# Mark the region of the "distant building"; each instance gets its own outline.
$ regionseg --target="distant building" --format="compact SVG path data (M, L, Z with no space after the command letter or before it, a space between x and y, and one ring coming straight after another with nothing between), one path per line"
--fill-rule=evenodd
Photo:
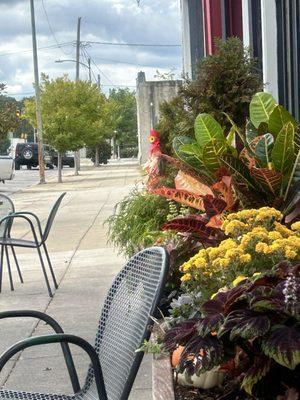
M269 92L299 120L300 112L299 107L300 97L300 0L181 0L183 51L183 58L184 72L192 78L194 74L195 66L199 59L214 52L214 37L224 38L231 36L236 36L243 40L244 44L251 47L254 56L258 58L263 75L263 80L266 85L265 90Z
M137 108L138 130L138 135L139 151L138 156L140 164L142 164L146 162L149 156L149 150L150 146L149 137L150 130L154 128L159 119L159 106L163 101L167 101L175 97L182 82L178 80L146 81L146 77L144 72L139 72L137 79L137 88L136 92Z

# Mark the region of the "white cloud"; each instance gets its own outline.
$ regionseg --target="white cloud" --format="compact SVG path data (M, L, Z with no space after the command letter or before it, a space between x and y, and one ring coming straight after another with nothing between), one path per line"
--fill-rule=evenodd
M118 42L125 43L159 43L180 44L180 24L178 0L142 0L139 8L134 0L88 0L81 2L74 0L43 0L53 30L58 42L71 42L61 49L60 48L39 49L39 66L40 72L44 72L52 78L68 73L72 80L75 74L75 64L71 62L55 63L56 59L75 59L75 48L72 43L76 37L76 25L78 16L82 16L82 41ZM0 80L7 84L10 93L24 93L33 92L32 84L33 78L32 53L24 51L32 49L29 2L24 0L0 0ZM181 51L179 47L138 47L116 46L94 44L86 48L92 58L104 74L101 79L103 84L110 84L134 86L137 72L141 70L145 71L148 79L152 79L157 69L164 72L176 67L180 77L181 63ZM55 45L55 40L50 31L42 4L42 0L35 0L38 44L39 48ZM87 78L87 72L82 67L81 78ZM98 69L92 64L94 75L98 74ZM18 53L2 56L7 53ZM82 57L83 62L87 61Z

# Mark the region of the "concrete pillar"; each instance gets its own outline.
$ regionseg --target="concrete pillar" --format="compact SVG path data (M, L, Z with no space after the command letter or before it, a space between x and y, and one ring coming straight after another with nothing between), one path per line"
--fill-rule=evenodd
M278 101L278 75L277 52L277 27L276 8L276 4L275 0L261 0L262 36L263 69L263 80L266 85L264 90L272 94L274 98Z
M137 108L138 134L138 143L139 151L138 155L139 163L142 164L146 162L149 157L149 151L150 147L149 136L150 130L153 129L159 120L159 110L160 104L164 101L168 101L175 97L182 82L178 80L150 81L146 81L145 72L139 72L137 79L137 88L136 92Z

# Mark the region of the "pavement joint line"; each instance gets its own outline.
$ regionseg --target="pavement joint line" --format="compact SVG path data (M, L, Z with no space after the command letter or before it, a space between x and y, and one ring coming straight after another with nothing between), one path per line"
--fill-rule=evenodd
M58 287L59 287L66 275L71 265L72 261L76 254L82 242L88 233L95 223L99 215L108 201L110 196L111 192L109 192L106 199L103 203L92 222L81 237L70 259L63 275L58 283ZM2 384L2 386L5 386L8 380L9 379L22 355L23 351L19 353L19 355L14 361L12 366L10 370ZM53 293L54 297L50 298L46 305L43 312L46 313L55 296L56 290ZM35 333L40 322L40 320L38 320L34 325L32 330L29 336L27 337L32 337L34 333Z

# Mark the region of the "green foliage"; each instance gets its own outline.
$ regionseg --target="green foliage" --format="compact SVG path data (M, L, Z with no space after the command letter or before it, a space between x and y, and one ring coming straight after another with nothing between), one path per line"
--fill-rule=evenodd
M45 143L49 144L62 153L72 149L74 151L79 149L94 138L99 136L99 126L103 120L101 120L105 103L105 98L99 91L96 85L91 86L88 82L82 81L75 82L71 81L65 76L51 81L44 75L41 87L42 119L43 119L44 137ZM25 101L25 110L24 117L28 119L33 126L36 126L35 107L34 99Z
M5 85L0 83L0 139L4 139L9 131L12 131L19 125L20 121L17 115L17 111L18 109L17 105L17 101L13 98L6 96L2 94L5 90Z
M123 89L114 89L110 91L108 100L109 106L109 112L111 116L112 125L112 129L111 134L113 131L117 131L116 137L118 144L122 145L126 145L137 146L137 111L136 104L135 93L131 91L127 88Z
M228 371L238 378L242 388L255 399L274 399L288 387L295 387L299 389L300 369L300 327L299 323L300 317L299 299L300 293L300 265L283 261L268 272L263 275L246 279L233 288L221 290L212 299L205 302L201 308L202 313L201 317L194 318L178 323L167 332L164 339L164 345L167 350L175 350L179 344L185 347L180 359L178 370L189 375L200 373L226 363ZM271 385L268 397L264 397L260 392L268 381L279 383ZM198 353L201 346L201 357L197 357Z
M167 216L169 212L169 206L168 201L161 197L156 195L150 194L145 191L134 190L118 204L115 210L115 214L108 218L107 222L109 226L109 239L121 252L127 256L131 256L137 251L154 244L158 238L162 236L160 229L161 225L167 220Z
M177 97L167 103L163 103L160 110L160 120L156 128L160 134L161 142L163 151L168 154L173 154L171 144L174 138L179 135L189 136L193 136L193 124L198 114L203 113L211 114L222 126L229 127L228 121L224 114L225 113L235 120L238 127L243 128L249 115L249 104L254 94L262 89L262 79L258 69L256 61L251 57L249 50L244 48L242 42L237 38L230 38L226 41L217 40L216 53L201 60L198 66L195 79L192 81L186 80L183 85Z
M174 150L177 156L187 164L195 169L199 175L206 179L210 175L212 182L216 181L220 168L225 167L232 177L234 189L239 196L243 205L249 207L258 207L264 205L276 206L288 210L287 205L291 201L290 194L295 193L292 203L296 204L298 193L297 186L300 180L300 167L298 123L284 108L278 105L269 93L256 93L250 104L250 113L251 121L246 125L245 132L240 130L229 115L227 116L232 125L228 133L223 134L221 126L213 117L205 113L198 115L195 121L195 135L196 141L190 138L184 140L182 136L174 139ZM240 140L239 147L244 146L239 152L236 144Z

